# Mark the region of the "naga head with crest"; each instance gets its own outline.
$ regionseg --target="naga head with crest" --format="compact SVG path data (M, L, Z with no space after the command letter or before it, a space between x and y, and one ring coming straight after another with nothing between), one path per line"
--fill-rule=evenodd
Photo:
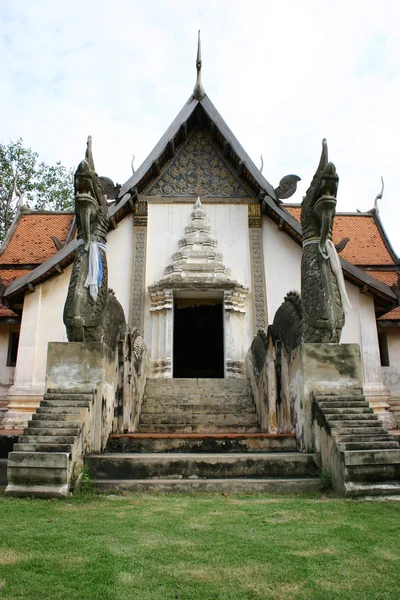
M326 138L322 140L322 151L319 165L311 183L302 202L301 217L301 222L304 242L319 240L319 248L322 253L326 255L326 242L332 238L333 217L334 218L337 200L336 198L339 180L334 163L328 161L328 150Z
M75 173L74 179L75 199L75 206L77 229L77 238L83 240L84 249L87 251L91 241L102 242L106 241L109 217L106 196L101 182L95 170L92 151L92 139L89 135L87 142L87 146L85 158L79 165Z
M106 253L106 247L109 219L108 207L104 188L95 170L92 152L91 138L89 135L85 158L79 165L75 173L74 185L75 189L75 207L77 230L77 246L64 311L64 321L67 331L68 340L76 342L106 342L110 348L115 349L121 334L125 329L125 319L123 309L108 286L108 273Z

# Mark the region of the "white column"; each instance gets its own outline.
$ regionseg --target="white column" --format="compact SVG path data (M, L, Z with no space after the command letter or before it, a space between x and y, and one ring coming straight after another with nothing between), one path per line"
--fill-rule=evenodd
M374 307L373 300L369 294L360 294L360 310L359 314L360 322L361 352L363 369L364 387L364 393L369 404L382 420L387 428L393 427L393 418L388 411L390 407L388 403L389 393L382 380L381 365Z

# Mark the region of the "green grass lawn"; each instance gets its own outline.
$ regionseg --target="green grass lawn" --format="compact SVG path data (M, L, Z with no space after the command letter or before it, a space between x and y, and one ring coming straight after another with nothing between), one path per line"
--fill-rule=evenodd
M400 502L359 502L319 496L277 496L209 495L205 496L149 495L107 496L80 495L67 500L10 499L0 495L0 597L9 599L96 600L145 600L149 599L186 600L270 599L279 600L304 599L400 599Z

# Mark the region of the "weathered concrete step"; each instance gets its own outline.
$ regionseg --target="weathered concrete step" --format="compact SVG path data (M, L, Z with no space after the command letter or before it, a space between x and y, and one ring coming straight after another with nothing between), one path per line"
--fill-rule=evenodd
M125 480L94 480L95 487L105 492L119 491L161 493L276 493L304 493L321 491L321 482L319 478L285 478L251 479L247 478L239 479L227 479L165 479Z
M188 424L193 425L200 425L207 426L207 424L215 426L224 426L227 422L231 425L257 425L257 419L256 414L236 414L232 413L214 414L190 413L190 423L184 415L173 415L163 413L165 414L142 414L140 420L140 425L148 425L152 424L159 425L163 424L176 425L184 425Z
M375 434L381 435L386 433L386 430L382 426L378 425L374 427L370 426L364 426L354 427L350 426L346 422L344 426L344 424L340 423L340 427L333 427L331 423L332 430L331 428L331 434L335 436L339 435L341 440L341 436L346 435L351 435L351 436L359 434L359 435L368 434L372 435Z
M160 379L148 378L146 384L146 392L164 391L170 393L173 391L191 390L195 393L201 393L204 391L211 390L213 394L218 391L218 393L227 391L232 392L251 393L251 388L248 380L243 378L221 379L210 378L192 379Z
M69 453L49 453L11 452L8 458L8 479L14 484L20 485L55 484L59 485L68 483L68 471Z
M373 414L373 410L369 407L358 407L354 408L344 407L339 408L333 407L326 407L328 408L323 408L323 412L326 417L330 416L343 415L369 415ZM364 418L363 416L359 418Z
M396 441L394 436L389 435L386 431L381 434L379 434L368 432L368 434L358 434L360 433L353 434L335 434L335 438L337 442L371 442L375 441L377 442L382 441L387 442L392 441Z
M326 418L327 421L331 428L350 429L366 429L370 428L375 429L382 429L382 422L378 420L369 418L370 419L339 419L335 417L331 419Z
M329 402L317 400L318 406L322 409L324 409L324 413L328 409L355 408L353 409L360 408L369 408L369 404L364 401L341 401Z
M400 448L395 449L377 449L345 451L344 454L345 464L349 466L352 465L377 465L400 464Z
M61 452L68 453L72 452L73 444L64 444L42 443L18 443L14 445L14 451L19 452Z
M74 416L79 417L83 415L86 415L88 411L88 407L79 407L75 406L71 407L67 406L62 406L50 407L44 406L42 401L40 407L36 411L36 415L54 415L57 419L63 415L70 415Z
M157 407L161 407L164 409L174 406L201 406L201 407L205 406L209 409L221 406L244 408L249 406L253 407L254 405L253 397L240 395L236 396L224 396L206 397L201 395L193 396L177 396L175 395L170 397L163 396L145 397L142 405L147 405Z
M198 433L204 434L229 433L240 433L244 434L251 433L258 433L259 429L258 425L251 426L249 425L239 425L228 422L222 425L216 425L208 423L202 424L171 424L167 423L161 424L139 424L138 433L179 433L183 434Z
M373 464L351 465L346 465L344 469L344 481L361 482L378 482L396 480L400 480L400 463L391 463L389 464Z
M82 421L84 415L76 412L67 414L55 414L51 412L49 413L34 413L30 422L36 427L40 423L44 422L48 423L52 422L61 423L70 423Z
M364 427L366 423L370 423L376 425L378 419L376 415L372 413L363 413L357 412L356 414L352 413L345 413L341 412L337 414L328 414L324 410L325 417L328 422L329 423L343 421L354 423L362 422Z
M91 477L98 479L104 479L189 478L199 477L217 479L226 478L291 477L314 476L319 467L320 461L319 455L315 454L294 453L242 453L238 454L184 453L162 453L114 454L90 455L85 458Z
M195 403L198 402L215 404L221 402L227 402L227 403L240 401L253 402L251 390L241 391L243 390L231 391L227 390L222 392L216 389L204 390L200 388L195 388L192 390L168 390L164 391L160 390L153 391L146 389L144 397L145 401L154 402L163 402L167 403L174 402L178 402L182 403L191 402Z
M346 496L353 497L362 497L391 496L396 495L400 496L400 481L385 481L377 483L354 482L350 481L345 483L345 490Z
M18 452L12 451L8 457L8 467L36 467L59 468L63 468L68 466L69 457L67 453L55 453L39 452L35 453L27 452Z
M191 377L175 377L171 378L149 377L146 382L146 386L150 388L173 388L178 387L182 388L187 387L204 387L226 389L232 390L237 389L250 388L250 381L245 377L234 377L230 378L214 377L201 377L197 378Z
M394 441L383 441L367 441L359 442L355 441L349 442L338 442L339 449L343 451L350 450L362 450L391 449L399 449L399 444Z
M93 398L94 391L93 389L84 391L80 388L76 389L68 389L48 388L44 396L47 399L57 399L70 398L76 400L84 399L82 400Z
M92 405L92 401L88 400L45 400L41 400L40 407L51 407L58 408L58 407L62 408L66 407L77 408L88 408Z
M366 401L364 394L350 394L346 395L316 395L315 398L318 402L339 402L346 401L344 402L362 401Z
M82 428L78 427L57 427L49 426L37 427L35 424L35 427L29 427L24 430L24 435L31 437L32 436L53 436L57 437L64 436L78 436Z
M6 489L5 494L15 497L26 497L49 498L64 498L68 496L69 490L69 486L67 483L55 484L50 483L34 484L22 484L17 485L13 484L9 484Z
M115 434L110 436L107 446L107 452L154 453L165 452L206 453L221 452L239 453L248 452L285 452L296 451L296 439L294 434L251 434L247 436L242 434L215 434L209 435L193 434Z
M26 444L73 444L76 440L74 436L70 435L55 435L51 436L41 434L43 435L23 435L19 437L19 443Z
M255 405L238 406L234 404L229 404L228 406L224 404L214 406L197 404L198 405L181 405L176 403L168 405L153 404L149 405L145 402L142 408L141 419L143 415L165 415L166 411L169 415L182 416L187 419L191 419L191 415L202 414L208 416L208 415L225 414L237 414L241 415L246 414L251 414L255 415Z

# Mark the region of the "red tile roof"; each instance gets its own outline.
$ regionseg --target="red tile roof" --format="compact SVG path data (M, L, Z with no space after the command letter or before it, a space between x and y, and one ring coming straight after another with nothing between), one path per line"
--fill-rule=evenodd
M396 264L386 246L380 231L372 214L347 214L341 215L340 213L335 216L333 231L333 240L335 244L345 237L351 238L340 254L341 257L356 265L391 265ZM283 207L300 222L300 218L301 206L285 206Z
M42 263L58 251L51 236L57 237L63 244L66 240L73 220L74 215L67 213L38 213L32 212L21 216L13 235L0 258L0 281L6 286L15 280L29 273L33 269L22 269L4 268L5 264L9 267L13 265L30 265L34 267ZM6 307L0 302L0 319L13 318L19 317L16 313Z
M0 319L11 318L18 318L18 316L15 312L10 309L6 308L3 304L0 303Z
M52 239L52 235L56 237L63 243L66 241L72 222L74 215L66 213L33 213L23 214L11 239L3 254L0 257L0 269L2 264L40 264L55 254L57 249Z
M396 307L396 308L382 316L378 319L378 321L382 321L389 320L393 321L396 320L400 320L400 306Z
M379 271L365 270L363 271L378 280L381 281L387 285L390 286L397 284L398 280L398 274L394 271Z

